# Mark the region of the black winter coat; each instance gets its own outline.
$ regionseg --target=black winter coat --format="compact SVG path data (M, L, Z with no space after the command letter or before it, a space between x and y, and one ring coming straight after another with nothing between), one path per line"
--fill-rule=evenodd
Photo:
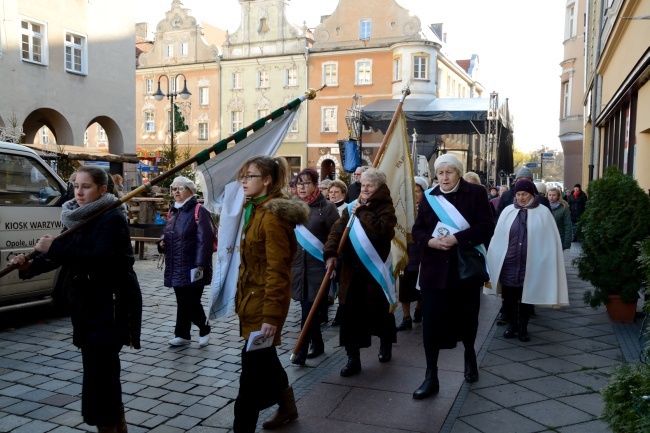
M73 328L73 344L80 348L94 345L109 346L132 345L135 349L140 349L140 339L142 308L142 299L139 284L133 269L134 259L127 221L122 212L115 208L69 236L53 241L48 253L37 256L28 270L20 272L20 278L29 278L62 266L61 272L70 300L71 316Z
M316 299L317 294L326 272L325 267L325 263L317 259L307 252L299 245L294 259L292 265L292 299L299 301L304 300L312 302ZM322 194L319 194L315 201L309 205L309 221L303 225L324 244L327 242L328 236L334 224L339 218L339 213L337 207L330 201L324 198Z
M572 223L576 223L580 217L585 211L586 208L587 196L585 192L581 190L577 198L571 193L568 197L568 201L570 208L571 217Z
M419 204L417 217L412 231L413 239L421 252L420 285L424 289L441 289L452 288L459 282L457 247L468 248L483 244L490 240L493 234L495 226L490 205L485 190L482 186L468 183L464 179L460 179L460 185L455 193L443 194L438 186L427 194L442 196L454 206L469 223L470 228L460 231L455 234L458 244L447 251L430 248L428 245L439 219L429 203L427 197L423 197Z
M161 239L164 243L165 259L164 285L168 287L203 286L210 284L212 277L212 258L215 233L211 215L209 211L200 205L198 216L198 224L195 218L195 208L198 202L196 198L192 197L179 209L172 207ZM190 271L199 266L203 267L203 278L192 283L190 279Z

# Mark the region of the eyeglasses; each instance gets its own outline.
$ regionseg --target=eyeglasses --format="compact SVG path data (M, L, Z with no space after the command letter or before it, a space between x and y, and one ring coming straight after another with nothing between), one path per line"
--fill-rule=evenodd
M240 182L246 181L247 182L251 180L253 178L260 178L264 177L260 174L261 175L244 175L238 178Z
M299 188L306 187L311 184L313 184L313 182L300 182L295 185Z
M356 176L361 176L362 173L355 173L357 172L353 173L355 177Z
M319 189L323 191L328 190L328 187L320 187Z
M180 184L180 186L176 187L172 187L171 190L173 192L177 192L177 191L182 193L183 192L188 188Z

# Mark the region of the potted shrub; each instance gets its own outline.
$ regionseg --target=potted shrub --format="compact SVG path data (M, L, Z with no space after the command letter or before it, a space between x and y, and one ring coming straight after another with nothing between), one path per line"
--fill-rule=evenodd
M633 177L622 173L614 166L608 168L604 176L600 179L590 182L587 193L589 198L585 212L579 220L579 228L582 251L580 255L574 262L578 269L580 278L591 283L595 290L585 292L584 301L594 309L606 304L611 320L630 322L634 320L639 291L644 279L641 267L637 261L638 251L635 244L650 235L650 198L639 186ZM622 317L615 310L618 306L626 310L626 316Z

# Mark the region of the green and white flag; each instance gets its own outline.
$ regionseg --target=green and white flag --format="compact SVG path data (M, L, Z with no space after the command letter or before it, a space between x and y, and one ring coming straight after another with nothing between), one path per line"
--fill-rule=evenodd
M231 306L233 306L237 288L238 270L241 262L239 253L243 216L244 193L237 179L237 173L241 165L251 157L259 155L273 156L279 148L296 114L300 102L304 101L304 96L297 99L294 107L246 137L244 129L239 133L241 138L235 145L218 153L215 157L199 165L198 169L202 174L201 186L204 193L205 207L212 212L220 214L218 233L218 248L213 260L213 276L211 284L211 301L209 311L209 320L227 315Z

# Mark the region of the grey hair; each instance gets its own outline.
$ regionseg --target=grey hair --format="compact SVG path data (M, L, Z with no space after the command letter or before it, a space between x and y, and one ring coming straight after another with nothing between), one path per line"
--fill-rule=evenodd
M323 186L327 188L328 188L332 181L331 179L325 179L320 182L319 186Z
M377 187L379 187L386 183L387 179L385 173L378 169L374 168L369 168L363 172L361 176L361 180L365 179L375 182Z
M469 182L471 180L478 184L481 184L481 181L479 176L477 173L470 171L466 173L465 173L463 177L465 180Z

